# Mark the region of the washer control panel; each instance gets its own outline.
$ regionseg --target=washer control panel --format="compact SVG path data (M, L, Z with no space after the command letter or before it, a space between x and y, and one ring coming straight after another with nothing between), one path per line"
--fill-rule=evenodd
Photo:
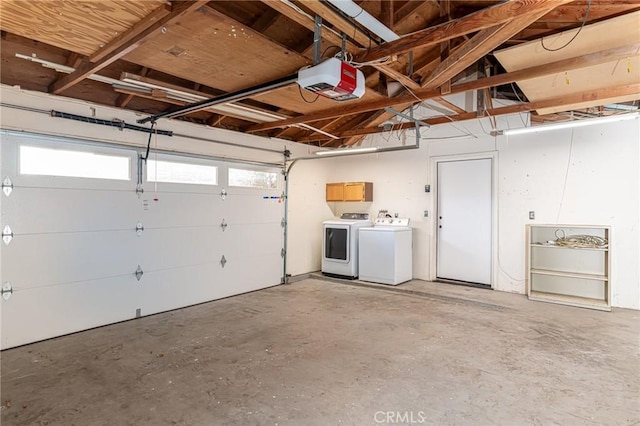
M409 227L410 219L408 218L376 218L375 221L375 226L380 226Z

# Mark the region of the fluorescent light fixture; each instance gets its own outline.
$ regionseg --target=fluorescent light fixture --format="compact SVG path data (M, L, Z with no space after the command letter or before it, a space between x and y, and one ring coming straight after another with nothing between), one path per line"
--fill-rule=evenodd
M390 42L399 39L400 37L390 29L354 2L350 0L327 0L334 6L359 23L386 42Z
M639 113L630 113L590 119L577 120L538 126L503 130L502 134L507 136L538 132L586 126L591 125L608 123L634 119L639 118Z
M321 156L344 155L356 154L360 153L373 152L379 149L376 147L364 147L362 148L352 148L338 149L323 151L318 151L314 154Z

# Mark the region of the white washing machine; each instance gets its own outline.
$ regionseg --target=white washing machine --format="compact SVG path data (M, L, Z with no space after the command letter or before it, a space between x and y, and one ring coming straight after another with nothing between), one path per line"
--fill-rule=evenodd
M368 213L345 213L337 220L331 220L323 222L323 245L322 270L323 274L340 278L355 279L358 277L359 269L358 265L359 229L371 225Z
M412 230L409 225L409 218L377 218L373 227L359 227L359 280L394 285L408 281L412 279Z

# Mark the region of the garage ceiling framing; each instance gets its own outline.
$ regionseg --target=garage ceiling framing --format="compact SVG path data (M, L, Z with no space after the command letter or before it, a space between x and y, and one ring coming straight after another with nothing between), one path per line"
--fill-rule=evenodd
M618 18L640 25L640 0L589 0L427 1L358 1L354 2L399 35L399 39L385 43L327 2L317 0L207 1L121 0L32 2L7 0L0 3L1 22L2 83L156 115L168 115L177 108L197 100L175 99L174 91L195 94L201 99L216 98L281 79L313 63L313 32L315 15L323 19L321 49L323 59L336 54L344 38L348 59L360 64L368 87L362 99L340 104L302 92L294 83L211 108L191 112L179 118L215 127L325 146L355 145L366 135L384 131L380 124L388 119L385 107L402 110L429 98L445 107L427 120L431 124L478 118L478 113L457 104L447 96L491 88L492 95L516 101L516 105L490 109L496 114L537 110L535 122L559 120L559 113L572 110L609 114L605 107L614 92L620 95L619 102L636 109L640 103L639 72L635 68L622 77L596 86L575 86L573 91L543 98L533 95L529 83L574 71L587 73L595 65L615 66L639 55L640 43L637 32L630 29L618 31L614 44L585 52L566 48L560 56L541 55L528 66L506 67L493 56L496 51L508 51L585 26L585 34L596 39L607 21ZM126 76L152 80L155 87L139 90L86 78L95 75L121 80ZM15 56L24 55L73 68L73 72L61 73ZM469 79L470 72L480 65L489 71L489 76ZM529 99L518 101L513 89L521 85Z

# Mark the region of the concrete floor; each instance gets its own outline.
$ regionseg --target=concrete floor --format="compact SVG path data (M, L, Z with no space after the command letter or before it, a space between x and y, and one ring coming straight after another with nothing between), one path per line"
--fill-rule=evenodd
M524 296L444 284L415 281L401 286L417 293L400 294L387 287L381 289L310 279L300 282L8 350L2 353L2 425L263 425L490 424L628 425L640 423L640 312L616 309L609 313L528 301Z

